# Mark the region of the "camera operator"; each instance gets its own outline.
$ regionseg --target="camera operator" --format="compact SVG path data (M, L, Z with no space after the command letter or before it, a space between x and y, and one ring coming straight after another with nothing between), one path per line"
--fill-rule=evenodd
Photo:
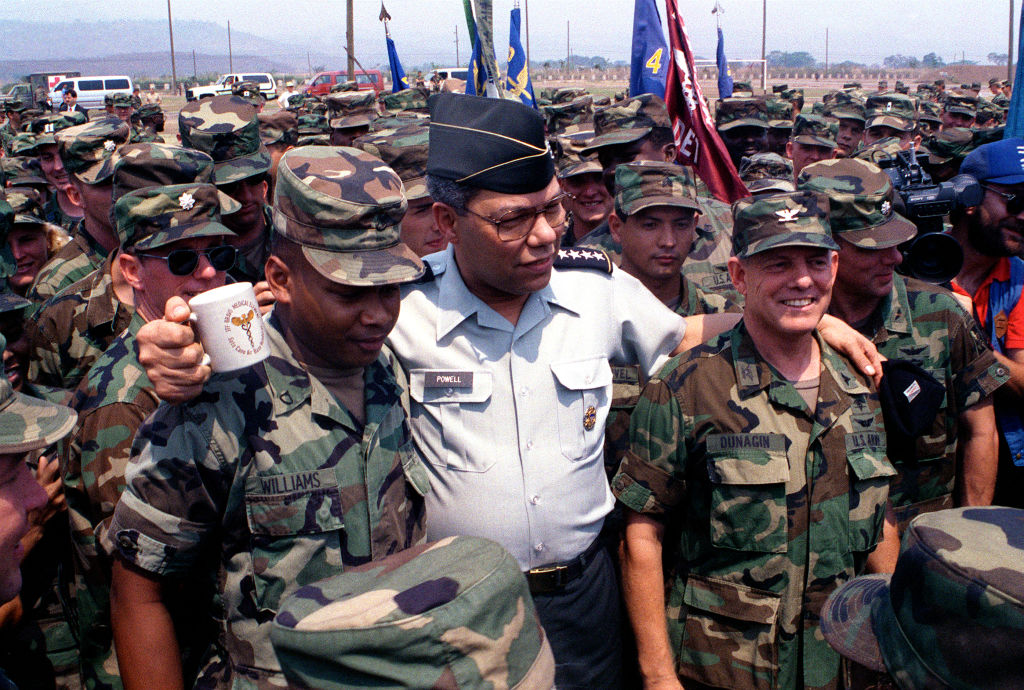
M1010 371L1011 381L998 392L995 404L1000 433L1000 457L995 499L996 504L1024 508L1024 429L1020 412L1024 403L1024 301L1020 300L1024 283L1024 263L1019 256L1024 249L1024 138L1010 138L980 146L964 160L960 171L977 178L984 192L980 205L951 211L952 235L962 245L964 256L963 265L953 284L954 289L973 298L974 314L999 361Z

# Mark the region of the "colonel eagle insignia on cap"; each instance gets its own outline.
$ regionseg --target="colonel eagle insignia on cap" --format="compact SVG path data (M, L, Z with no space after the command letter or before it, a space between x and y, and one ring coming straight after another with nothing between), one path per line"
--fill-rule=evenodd
M780 222L791 222L796 220L801 209L780 209L775 212L778 217Z

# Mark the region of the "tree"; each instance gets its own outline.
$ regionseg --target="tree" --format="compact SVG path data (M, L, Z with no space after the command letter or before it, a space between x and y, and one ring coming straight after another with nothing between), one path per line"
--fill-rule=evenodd
M997 65L1005 65L1008 60L1008 54L991 52L986 56L990 63Z
M883 65L888 68L895 69L918 68L921 63L916 57L897 54L888 56L883 61Z
M942 58L938 56L933 51L923 56L921 63L924 68L939 68L945 66L945 63Z
M773 50L766 56L766 60L769 67L778 67L804 69L814 68L816 64L814 57L809 53L805 51L793 52L788 52Z

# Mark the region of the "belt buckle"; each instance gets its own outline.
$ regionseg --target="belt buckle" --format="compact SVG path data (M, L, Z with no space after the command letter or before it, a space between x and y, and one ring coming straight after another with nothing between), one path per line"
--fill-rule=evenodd
M566 584L563 578L564 574L568 572L569 568L565 565L555 565L535 568L528 571L530 588L533 593L548 593L560 590Z

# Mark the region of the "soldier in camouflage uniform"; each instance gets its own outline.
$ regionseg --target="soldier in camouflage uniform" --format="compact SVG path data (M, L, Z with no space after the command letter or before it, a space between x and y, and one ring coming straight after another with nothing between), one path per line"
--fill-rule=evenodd
M949 180L959 173L960 166L964 159L976 146L973 132L969 129L957 127L951 127L943 130L929 136L923 146L923 151L927 153L927 161L922 165L934 182L941 182Z
M547 135L551 137L568 134L573 134L579 131L589 131L593 134L593 98L590 94L580 97L568 103L554 104L541 107L541 111L545 118Z
M117 245L117 238L110 221L112 157L116 150L127 142L131 131L128 125L113 118L97 118L88 123L61 130L57 139L57 151L63 166L83 203L84 215L72 236L72 241L51 258L38 275L29 295L33 301L44 302L98 268Z
M751 195L755 196L777 192L791 192L795 190L792 160L774 153L759 153L742 159L738 173Z
M623 577L646 682L661 679L665 688L696 681L701 688L838 688L840 657L826 644L816 621L828 593L861 571L884 531L889 549L897 547L894 527L885 520L889 477L896 473L886 458L881 409L873 385L819 339L816 328L825 311L837 267L824 196L802 191L735 203L734 257L729 264L733 280L747 299L741 324L672 361L645 388L631 420L631 447L611 485L615 495L628 509ZM670 535L662 569L662 543Z
M3 109L6 116L7 120L0 129L0 146L2 146L4 155L8 156L12 155L11 144L14 138L21 130L23 114L28 106L18 98L12 98L4 103Z
M123 93L114 93L111 100L114 115L131 126L131 120L136 108L132 95Z
M738 168L742 157L769 151L767 135L769 128L767 105L765 98L742 97L720 99L717 104L715 116L715 126L727 149L734 165Z
M199 567L204 550L216 553L219 564L217 605L210 612L221 625L198 682L205 687L280 687L285 681L270 641L271 621L286 597L302 587L347 568L383 558L424 540L424 493L429 490L428 478L411 438L396 371L381 348L399 313L399 284L421 277L424 264L399 241L399 222L407 207L399 178L376 157L348 148L304 147L287 152L280 163L274 207L275 241L266 273L278 299L265 325L271 356L251 369L214 376L198 399L178 406L163 406L139 429L124 492L103 543L123 561L114 565L114 632L123 674L144 684L153 675L170 678L179 673L174 630L149 614L136 596L155 602L182 576Z
M255 283L258 300L267 293L262 271L268 254L272 222L267 200L271 159L266 147L261 143L256 109L244 99L234 95L223 95L187 103L179 113L179 129L183 146L196 149L212 157L215 163L214 182L220 190L240 203L240 210L223 216L223 223L236 234L233 242L239 251L238 261L231 273L232 279Z
M495 688L551 688L554 682L554 661L526 583L514 558L496 543L475 537L458 536L418 546L305 587L284 601L270 635L286 676L294 687L338 690L360 687L450 688L454 690L491 690ZM364 616L369 601L375 602L372 616Z
M41 197L37 190L27 186L7 188L7 201L14 210L14 219L5 241L17 266L16 271L7 278L7 288L20 295L25 296L36 276L45 264L52 253L62 245L58 244L69 240L62 229L43 220Z
M60 292L44 304L30 326L33 359L30 369L30 380L63 390L74 390L93 363L130 324L134 309L131 293L119 269L115 270L116 251L103 261L99 268ZM115 201L132 190L161 185L212 181L213 161L203 153L180 147L150 143L127 145L120 150L111 167L111 199ZM224 213L237 209L237 204L224 194L221 198Z
M593 132L584 130L574 134L555 137L552 144L556 157L556 175L563 192L567 195L563 204L571 214L570 224L563 235L561 246L566 249L575 246L596 228L607 225L607 219L614 206L613 197L604 182L602 166L594 152L584 157L580 152L593 139Z
M224 243L231 232L219 222L221 202L212 183L145 187L120 196L114 208L120 244L117 265L130 289L134 308L129 325L89 369L70 404L78 413L78 422L62 453L61 466L73 543L78 609L78 638L83 641L81 655L82 675L90 687L120 687L110 627L110 562L98 545L125 485L125 473L133 438L142 421L160 404L136 356L135 335L145 321L162 317L164 304L172 296L187 298L224 284L227 269L233 264L235 249ZM174 268L168 255L192 252L192 271L180 272L190 267ZM178 177L184 178L193 172L186 158Z
M151 142L164 143L164 139L159 134L164 128L164 115L159 104L155 103L142 105L132 117L132 134L129 143L144 143Z
M46 221L60 226L73 236L76 234L84 213L82 206L71 199L69 195L72 183L59 154L57 143L57 133L70 127L85 123L76 121L68 113L58 115L50 115L39 118L32 123L32 135L33 148L19 155L35 156L38 160L42 172L52 189L52 193L44 206L43 217Z
M270 158L268 194L273 194L277 168L280 160L284 153L297 145L298 139L298 117L289 110L279 109L273 112L258 114L260 140L267 149Z
M306 113L297 117L297 146L321 145L326 146L330 145L330 130L326 114L320 113Z
M925 515L913 521L903 539L902 549L894 574L859 576L834 592L822 609L822 630L830 644L853 663L854 672L850 687L915 690L940 687L961 690L992 690L1024 687L1024 667L1020 662L1024 651L1024 579L1020 565L1024 557L1024 510L1000 507L954 509Z
M915 134L917 111L914 101L907 95L888 93L886 94L875 94L867 98L865 104L866 118L863 142L864 149L854 152L856 156L872 161L873 152L894 149L907 150L912 143L916 146L920 146L920 135Z
M996 429L991 394L1008 379L1008 370L998 363L970 318L948 290L893 273L902 258L898 246L915 236L917 227L893 211L894 193L889 177L874 165L854 158L809 165L799 176L799 188L822 193L830 199L830 223L839 247L839 267L829 311L867 335L887 358L913 362L934 377L945 389L944 400L927 432L916 439L901 439L892 428L888 436L888 456L898 472L891 485L890 497L901 531L916 514L963 505L986 505L992 502L997 461Z
M250 80L243 80L232 83L231 90L231 94L247 101L256 109L258 113L263 111L265 103L265 99L260 91L259 84Z
M333 93L327 96L328 116L330 131L330 146L350 146L355 139L367 133L371 124L379 115L375 98L372 92L362 91L346 93Z
M768 151L781 155L785 155L786 144L791 135L795 117L793 106L788 100L773 97L766 100L769 124L768 137Z
M917 131L924 139L937 133L942 129L942 106L934 102L921 100L918 104L918 112Z
M353 145L381 159L398 174L403 183L408 204L408 208L401 224L401 240L418 256L422 257L444 249L448 243L448 238L439 228L433 214L433 200L430 196L425 179L429 137L428 120L422 119L394 130L364 135L356 140Z
M801 114L797 117L792 130L792 135L786 146L786 156L793 161L794 177L806 166L819 161L834 158L837 145L836 139L827 120L821 116Z
M946 98L943 108L942 117L943 129L954 127L962 127L969 128L974 127L978 108L978 101L976 97L965 94L949 94Z
M390 116L406 115L424 118L428 116L427 98L429 94L424 88L406 88L399 92L382 94L379 103Z

